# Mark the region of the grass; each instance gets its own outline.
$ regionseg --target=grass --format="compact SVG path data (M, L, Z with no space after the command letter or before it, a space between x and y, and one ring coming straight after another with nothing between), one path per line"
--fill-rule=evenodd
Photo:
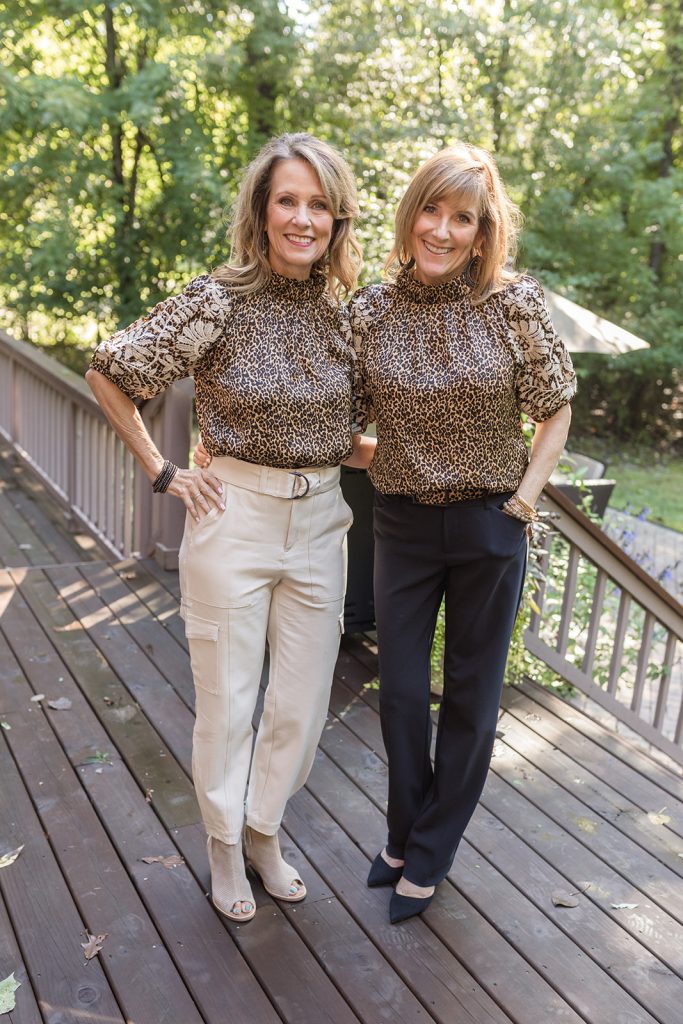
M618 456L609 460L607 475L617 481L610 503L611 507L639 513L644 509L650 510L645 514L647 519L683 532L683 459L655 462L637 461L631 457Z
M605 462L607 466L605 476L617 482L610 500L610 507L639 514L645 509L647 519L676 530L683 532L683 458L658 453L642 448L612 450L606 441L569 438L568 448Z

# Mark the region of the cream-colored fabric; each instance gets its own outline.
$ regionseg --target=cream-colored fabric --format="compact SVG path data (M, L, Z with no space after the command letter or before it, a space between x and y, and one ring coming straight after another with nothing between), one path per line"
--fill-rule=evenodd
M340 492L338 467L305 471L309 493L293 501L267 492L294 485L301 494L307 485L284 470L272 470L224 458L213 461L212 470L224 483L225 512L214 511L196 523L188 517L180 555L182 602L196 691L196 719L193 741L193 777L207 832L228 844L239 842L243 830L245 793L248 823L259 832L273 836L278 830L287 800L307 779L327 712L330 687L340 639L346 571L346 535L353 517ZM252 725L267 642L269 649L269 678L252 758Z

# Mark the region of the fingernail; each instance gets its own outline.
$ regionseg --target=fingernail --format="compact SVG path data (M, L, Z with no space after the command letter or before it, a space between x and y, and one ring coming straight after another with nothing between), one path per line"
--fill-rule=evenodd
M219 483L218 488L219 493L223 493L223 488L221 484L220 485Z
M222 503L219 504L219 508L221 511L225 511L225 507L227 507Z

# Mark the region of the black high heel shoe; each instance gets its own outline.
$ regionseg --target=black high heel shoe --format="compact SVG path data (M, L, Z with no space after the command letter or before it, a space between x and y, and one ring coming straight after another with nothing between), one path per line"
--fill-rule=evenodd
M391 897L389 906L390 922L396 924L411 917L418 915L424 912L431 903L434 897L434 893L426 897L410 897L394 892Z
M376 887L396 884L402 875L403 871L403 864L399 867L393 867L387 863L380 852L375 858L372 864L368 875L367 882L367 887Z

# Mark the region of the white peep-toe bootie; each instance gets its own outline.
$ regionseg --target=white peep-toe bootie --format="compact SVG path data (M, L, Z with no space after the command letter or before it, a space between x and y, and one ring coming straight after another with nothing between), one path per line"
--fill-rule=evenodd
M252 919L257 912L252 891L246 876L242 847L239 843L229 845L209 835L207 842L207 848L211 873L212 901L215 907L225 916L231 920L244 923Z
M258 832L247 826L244 835L244 847L246 864L253 868L260 878L265 890L273 897L288 902L297 902L303 900L307 893L306 888L294 869L281 856L277 835L270 836Z

